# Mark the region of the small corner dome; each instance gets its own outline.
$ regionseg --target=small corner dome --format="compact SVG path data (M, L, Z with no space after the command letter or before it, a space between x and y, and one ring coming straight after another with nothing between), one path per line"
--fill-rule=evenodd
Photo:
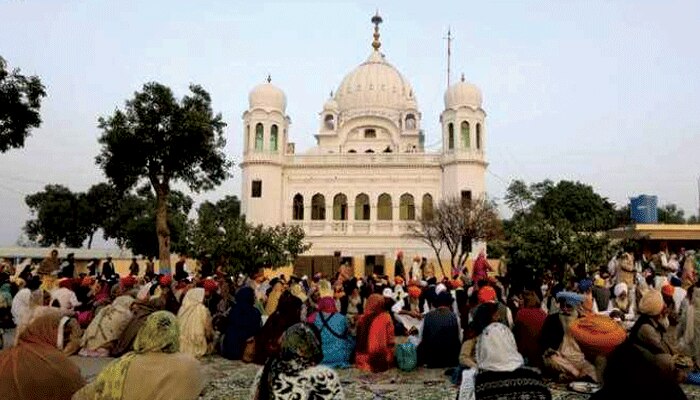
M285 111L287 102L286 97L283 91L269 82L255 86L249 94L249 108L277 109L283 112Z
M323 107L324 112L325 111L337 111L338 109L338 104L334 98L330 97L325 103Z
M445 93L444 97L445 109L455 109L465 105L473 108L481 108L482 104L482 95L480 89L475 85L468 82L466 83L462 77L462 80L450 86Z

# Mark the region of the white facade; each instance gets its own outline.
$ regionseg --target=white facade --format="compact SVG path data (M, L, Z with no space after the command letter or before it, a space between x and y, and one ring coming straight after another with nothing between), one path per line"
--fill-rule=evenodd
M320 111L317 146L299 155L288 138L290 120L286 113L286 95L269 81L254 88L249 95L249 108L243 115L244 151L242 163L242 207L248 221L267 225L296 224L303 226L311 245L310 255L333 255L336 251L355 260L357 269L367 255L384 255L388 267L397 251L402 249L408 258L417 255L433 258L433 251L421 242L406 238L407 226L446 196L471 196L475 198L485 195L486 145L486 126L481 94L477 87L462 80L449 88L445 94L445 108L441 115L443 146L439 152L426 152L423 148L422 116L411 85L379 50L378 32L375 27L375 42L368 58L345 77Z

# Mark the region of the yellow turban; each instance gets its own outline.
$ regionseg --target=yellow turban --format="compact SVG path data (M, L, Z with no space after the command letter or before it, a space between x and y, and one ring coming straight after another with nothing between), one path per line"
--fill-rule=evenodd
M663 310L664 306L664 301L662 295L659 291L653 290L649 290L642 298L639 305L639 312L651 316L656 316L660 315Z

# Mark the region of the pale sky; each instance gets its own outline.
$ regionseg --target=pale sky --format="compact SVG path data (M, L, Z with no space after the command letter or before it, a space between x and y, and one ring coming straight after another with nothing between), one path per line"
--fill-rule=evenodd
M443 39L449 25L453 33L453 81L464 71L467 80L482 88L487 119L488 193L501 199L508 181L519 178L531 182L547 178L581 180L618 204L624 204L630 196L643 193L659 195L660 203L677 203L690 215L698 209L697 180L700 175L700 10L699 1L376 1L372 2L216 1L59 1L4 0L0 2L0 55L25 73L40 75L49 93L42 106L43 125L32 133L24 148L0 155L0 245L14 245L29 214L23 196L41 190L45 184L58 183L80 192L105 178L93 162L98 150L97 116L109 115L146 82L157 81L171 86L180 97L190 82L200 84L212 94L214 109L221 112L227 124L227 154L237 163L241 160L242 120L249 90L271 73L273 82L286 92L291 123L290 137L301 151L313 145L320 110L330 91L335 90L344 76L369 56L372 30L370 19L378 7L385 23L381 26L382 51L412 84L422 113L427 145L440 143L439 121L446 81L446 45ZM215 191L194 198L198 201L240 193L240 169L235 166L232 178Z

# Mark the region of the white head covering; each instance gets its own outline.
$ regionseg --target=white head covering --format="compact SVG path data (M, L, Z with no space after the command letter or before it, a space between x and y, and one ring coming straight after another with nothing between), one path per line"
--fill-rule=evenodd
M443 284L441 283L437 285L435 289L435 294L438 295L442 292L447 290L446 286Z
M494 322L489 325L478 338L476 346L476 359L479 370L483 370L499 372L511 372L524 365L524 361L522 355L518 352L516 343L513 335L508 327L501 323Z
M626 283L622 282L619 282L614 288L614 293L615 297L619 297L623 292L626 293L628 292L628 288Z
M382 293L383 297L392 299L393 297L394 299L394 294L391 288L385 288Z

